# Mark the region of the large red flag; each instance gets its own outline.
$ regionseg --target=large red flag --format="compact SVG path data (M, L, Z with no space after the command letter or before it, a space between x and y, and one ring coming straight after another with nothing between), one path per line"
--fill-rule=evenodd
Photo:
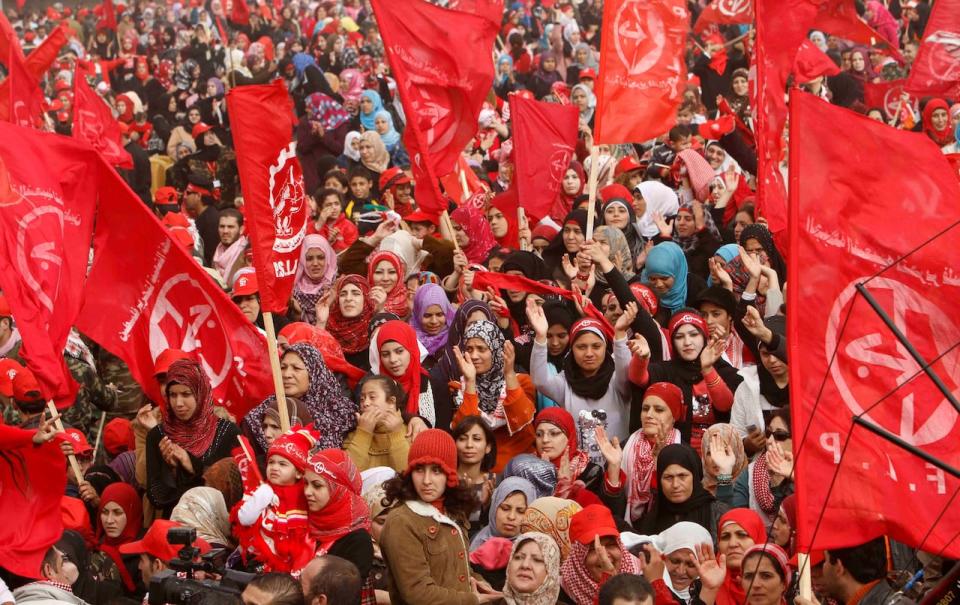
M44 106L44 98L37 81L27 70L17 52L11 47L7 60L7 77L4 81L8 94L8 104L1 109L0 119L4 119L21 127L32 128L37 126L42 117Z
M850 41L869 46L882 45L891 56L902 62L902 57L896 46L886 39L859 17L855 7L855 0L828 0L823 6L811 28L816 29Z
M910 91L922 96L944 96L956 98L960 97L960 0L937 0L932 9L917 56L913 63L906 87Z
M110 164L121 168L133 169L132 156L122 147L119 126L106 103L89 86L84 77L75 77L73 137L89 144L103 155Z
M449 0L447 4L447 8L452 10L479 15L484 17L491 21L495 22L499 28L503 15L503 0Z
M439 213L447 208L439 189L438 178L454 170L459 155L478 130L477 118L493 80L493 65L490 58L499 24L479 14L444 9L422 0L371 0L389 63L397 82L404 111L408 121L404 136L417 185L417 204L423 211Z
M65 26L58 27L36 48L24 58L21 48L15 34L10 38L5 38L9 34L3 26L4 21L0 21L0 36L5 36L0 42L1 60L6 63L8 54L11 50L21 59L26 72L34 81L39 81L48 70L53 62L57 57L60 49L68 40ZM12 90L10 90L11 82L5 79L0 85L0 119L6 119Z
M80 307L97 201L97 157L92 149L68 138L0 123L0 141L16 141L16 145L0 145L0 181L3 185L0 194L0 285L9 303L23 340L23 355L40 382L45 398L53 399L60 408L73 404L78 387L68 371L63 354L69 332Z
M197 356L211 381L215 399L239 419L272 392L272 381L266 341L255 325L248 320L198 263L175 241L152 213L145 207L117 173L101 161L102 185L94 244L94 259L83 295L83 304L77 322L77 328L126 362L136 380L157 401L161 400L159 389L153 377L155 359L167 348L180 349Z
M799 549L849 547L883 534L948 558L960 558L960 521L955 500L960 482L933 465L853 423L857 415L948 464L960 469L958 413L855 288L862 283L954 395L960 394L960 275L956 252L960 247L960 185L940 150L924 135L897 130L798 91L792 96L790 171L791 216L789 268L791 276L788 307L802 312L787 314L794 449L798 457Z
M23 53L18 41L17 35L5 14L0 10L0 57L6 58L12 49L18 55L20 59L24 58Z
M606 25L602 30L600 69L596 86L597 106L595 115L594 144L614 144L646 141L667 131L676 123L676 112L688 79L684 55L689 24L689 14L684 0L664 0L660 2L640 2L636 0L609 0L604 5L603 20Z
M305 192L301 167L296 154L296 144L291 141L294 122L293 106L283 81L279 79L270 84L245 86L232 89L226 99L231 119L238 169L244 196L247 223L260 290L262 310L274 313L285 313L294 284L303 240L306 234L309 210Z
M479 191L489 191L489 186L479 179L479 178L469 165L467 159L461 154L454 171L444 176L440 177L440 181L446 194L458 203L462 202ZM464 191L461 179L461 173L466 183L468 190Z
M884 112L887 119L891 120L899 113L901 122L906 115L911 117L917 114L918 104L918 99L911 94L907 100L903 99L906 81L905 79L888 81L872 82L864 82L864 104L869 108L881 108Z
M517 183L520 202L525 211L535 222L550 214L552 206L557 197L562 180L571 159L574 155L574 148L577 142L579 123L579 111L575 106L541 102L515 94L510 97L513 131L513 150L515 161L514 179ZM564 217L560 216L554 220L562 221Z
M713 0L700 14L694 26L694 32L699 33L712 24L748 24L753 22L753 13L752 0Z

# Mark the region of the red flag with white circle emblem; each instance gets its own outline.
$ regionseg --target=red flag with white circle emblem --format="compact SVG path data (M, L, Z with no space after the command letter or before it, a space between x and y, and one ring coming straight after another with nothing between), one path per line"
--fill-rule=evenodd
M99 159L93 149L69 138L0 122L0 141L16 141L16 145L0 145L0 287L9 304L22 341L21 355L36 376L46 399L53 399L60 409L73 403L78 387L68 371L63 354L69 332L80 308L97 201Z
M608 0L604 5L600 68L596 85L597 106L595 114L594 144L615 144L646 141L669 130L676 123L676 110L682 100L682 94L687 82L687 70L684 55L689 22L689 14L684 0L665 0L659 3L641 0Z
M882 534L948 558L960 558L960 521L955 501L960 481L937 466L854 423L855 415L956 469L960 468L958 412L921 367L928 363L954 397L960 393L960 238L960 184L940 150L923 134L900 131L796 90L791 96L789 304L788 329L793 451L799 502L799 549L837 548L859 544ZM863 286L922 357L920 364L857 289Z
M910 92L923 96L942 96L955 98L960 97L960 0L938 0L933 6L917 56L912 65L906 87Z
M78 329L127 363L133 376L154 401L161 401L160 389L154 377L155 360L167 348L184 350L199 361L211 382L215 403L226 407L238 420L273 391L266 339L214 281L204 268L178 243L136 196L117 173L102 163L99 210L94 241L94 259L84 291L83 305L76 322Z
M258 281L262 311L285 314L296 277L303 241L306 234L309 211L301 167L296 152L296 143L291 141L294 122L293 106L283 81L279 79L270 84L236 87L227 94L226 101L231 120L238 170L244 198L245 225L250 238Z
M90 88L84 77L76 77L73 106L74 112L74 120L72 134L74 138L83 141L99 151L108 162L117 167L127 169L133 169L133 161L131 155L122 145L119 124L104 100Z
M750 24L753 19L753 13L752 0L713 0L700 14L694 26L694 33L700 33L710 25L731 24Z

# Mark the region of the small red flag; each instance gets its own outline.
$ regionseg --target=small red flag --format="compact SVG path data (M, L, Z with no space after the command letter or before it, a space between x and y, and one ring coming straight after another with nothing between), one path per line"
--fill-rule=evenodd
M248 6L246 0L233 0L229 20L233 23L239 25L249 25L250 19L250 11Z
M12 49L22 61L24 55L16 34L6 15L0 10L0 57L6 58Z
M116 31L117 27L116 11L112 0L102 0L101 9L102 12L101 17L104 22L106 27L112 31Z
M798 84L804 84L812 81L822 76L834 76L840 73L840 68L822 51L808 39L804 39L801 44L795 57L793 68L793 73Z
M111 165L127 169L133 169L132 158L122 145L119 126L105 101L90 88L83 76L75 78L73 137L87 143L102 154Z
M862 283L954 395L960 390L960 280L955 251L960 248L960 184L940 150L925 135L896 130L802 92L794 92L791 102L790 202L790 271L789 307L803 312L788 314L790 372L791 404L799 503L798 550L846 547L883 535L947 558L960 558L960 520L954 501L960 482L929 463L853 423L857 415L953 467L960 468L958 413L855 288ZM909 216L909 228L890 217Z
M752 0L713 0L701 13L694 26L694 32L698 34L711 25L732 24L748 24L753 22L753 13Z
M594 144L614 144L646 141L667 131L676 123L676 110L682 99L682 93L688 80L684 55L689 24L689 14L684 0L665 0L661 2L638 2L634 0L607 0L604 6L600 66L596 88L597 104L594 133Z
M0 109L3 113L0 118L25 128L35 128L41 123L44 106L44 98L37 81L27 70L17 52L11 47L7 60L8 75L4 81L8 94L8 104Z
M513 129L513 152L515 160L515 178L522 207L534 223L548 215L560 224L570 209L554 208L563 177L573 156L578 135L579 111L575 106L537 101L514 93L510 98Z
M906 89L921 96L940 96L956 98L960 97L960 0L938 0L933 6L916 59L915 59L906 85Z
M5 62L12 45L12 50L21 60L26 73L35 81L39 81L50 68L53 62L57 57L60 49L68 40L65 26L58 27L36 48L24 58L23 54L15 35L7 40L6 36L9 32L2 25L6 23L5 18L0 21L0 35L4 35L4 39L0 41L0 51ZM12 90L10 90L11 82L5 79L0 85L0 119L6 119ZM9 42L5 47L4 42Z
M477 119L493 80L492 51L499 24L482 15L444 9L422 0L371 0L389 63L398 84L400 96L408 122L404 134L404 143L411 157L411 167L418 186L416 196L420 210L439 214L448 208L439 189L438 178L452 172L462 151L478 130Z
M901 99L905 90L906 79L875 82L864 82L864 103L869 108L881 108L884 112L887 120L892 120L900 111L901 117L907 110L916 113L918 106L918 99L911 94L907 100Z
M197 262L183 249L129 188L118 174L101 161L101 180L99 210L94 245L94 259L83 295L83 304L76 322L78 329L127 363L134 377L154 401L160 401L160 392L154 376L154 361L167 348L179 349L192 354L200 361L212 384L215 400L240 419L273 390L266 340Z
M10 305L23 341L23 355L40 382L45 399L53 399L60 409L73 404L78 387L68 371L63 355L68 335L80 308L97 200L97 158L92 149L66 137L0 123L0 141L16 141L17 145L0 145L0 183L4 183L4 190L0 192L0 286Z
M885 47L885 51L898 61L903 62L902 56L896 47L859 17L855 7L855 0L828 0L822 7L812 28L850 41L869 46L881 45Z
M260 290L261 306L264 311L285 314L296 276L302 243L306 234L309 210L305 191L301 166L296 154L296 144L291 142L293 127L293 105L282 80L277 79L272 84L243 86L232 89L226 99L231 121L239 175L244 195L247 223Z
M446 194L459 204L473 195L480 191L488 191L489 187L480 180L469 165L465 157L461 154L458 160L455 170L447 175L440 177L440 181ZM460 176L462 173L465 177L468 191L464 191Z

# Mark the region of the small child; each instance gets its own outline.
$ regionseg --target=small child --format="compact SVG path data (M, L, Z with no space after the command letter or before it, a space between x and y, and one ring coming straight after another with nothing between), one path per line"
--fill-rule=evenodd
M266 483L245 494L242 501L234 508L231 518L245 557L251 554L264 564L264 571L289 572L302 569L315 554L310 538L303 478L309 453L319 437L319 433L311 428L295 426L274 441L267 452Z
M410 444L406 437L407 427L401 412L404 401L404 394L401 388L391 377L383 375L367 375L358 384L360 413L356 415L358 419L357 428L344 439L344 448L360 471L379 466L387 466L399 472L406 469L408 452Z

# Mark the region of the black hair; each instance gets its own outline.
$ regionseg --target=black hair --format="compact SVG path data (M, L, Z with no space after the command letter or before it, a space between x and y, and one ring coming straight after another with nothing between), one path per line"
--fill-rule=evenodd
M311 602L321 595L327 596L327 602L336 605L360 605L361 601L362 580L359 570L355 564L343 558L329 554L320 558L323 567L311 580L308 592L301 602Z
M443 503L446 514L462 526L466 524L472 512L479 508L480 504L473 488L460 481L457 486L451 487L447 486L443 494ZM383 483L385 496L381 503L387 509L403 502L421 500L412 481L412 473L405 472Z
M236 219L239 227L242 227L244 223L244 218L242 213L237 209L228 207L220 211L220 218L224 218L224 217Z
M484 266L489 267L491 261L495 259L499 259L502 261L512 254L514 251L509 248L497 246L490 251L487 257L483 262Z
M323 177L324 184L328 179L332 178L336 178L343 188L347 188L349 181L346 172L338 168L334 168L326 172Z
M830 549L825 552L825 557L834 565L838 559L857 583L864 584L887 577L887 553L885 539L882 535L866 543L856 546L839 549Z
M759 556L768 559L772 564L778 576L785 585L787 580L784 570L772 553L765 550L750 553L749 557ZM747 565L745 563L747 557L744 557L741 566L742 573L746 573L750 570L756 571L759 566L759 561L755 564Z
M41 576L47 577L44 574L46 566L49 566L53 571L57 571L57 561L59 552L55 545L52 545L46 552L41 562L39 570Z
M314 194L314 198L320 206L326 198L330 196L336 196L342 207L344 202L344 198L343 194L335 189L327 187L319 187Z
M747 202L741 206L737 209L736 213L746 213L750 216L751 220L755 220L755 205L751 202Z
M298 605L303 603L303 595L300 584L288 574L276 572L271 572L256 576L248 585L270 594L270 602L275 605Z
M787 405L780 408L773 410L770 414L767 424L775 418L778 418L784 422L788 429L788 432L791 428L791 417L789 405Z
M359 382L356 387L357 401L364 385L368 383L375 382L379 383L383 389L387 399L394 397L397 410L403 412L406 406L407 395L396 381L392 377L380 374L366 374Z
M649 599L653 602L654 596L654 590L649 581L643 576L631 574L617 574L609 579L600 590L598 600L598 605L612 605L617 599L621 599L634 602L645 602Z
M474 427L480 427L490 448L490 452L484 456L481 462L481 470L487 472L493 468L495 464L497 456L496 442L494 434L492 430L485 420L479 415L467 416L456 425L452 432L453 439L456 441Z
M670 129L668 135L669 141L673 142L677 142L681 141L687 137L691 135L690 130L687 126L683 125L676 125Z
M355 178L360 177L365 179L373 183L374 179L370 171L365 167L360 165L350 168L347 174L347 180L348 184Z

